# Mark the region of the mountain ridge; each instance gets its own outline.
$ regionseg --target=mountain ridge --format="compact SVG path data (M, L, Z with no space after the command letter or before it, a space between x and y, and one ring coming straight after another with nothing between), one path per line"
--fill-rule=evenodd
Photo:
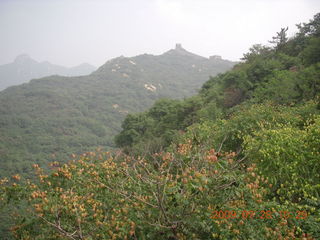
M73 76L83 75L87 75L97 69L93 66L87 63L83 63L73 67L66 67L51 63L47 61L38 62L32 58L27 54L20 54L15 58L13 62L1 65L0 66L0 91L8 87L25 83L33 79L40 78L52 75Z

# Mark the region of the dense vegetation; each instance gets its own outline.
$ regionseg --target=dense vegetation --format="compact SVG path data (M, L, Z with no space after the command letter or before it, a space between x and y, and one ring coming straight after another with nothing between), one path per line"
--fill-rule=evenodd
M235 66L233 70L214 77L204 84L199 94L183 101L173 100L160 100L146 112L128 115L122 124L123 130L116 138L116 142L119 146L131 151L140 153L158 151L162 148L170 145L172 139L194 123L200 123L208 121L219 122L227 120L230 122L238 114L251 107L256 108L252 104L282 105L288 112L310 100L318 101L318 96L320 89L320 61L319 57L320 45L319 34L317 29L319 21L316 17L313 22L299 26L299 31L294 38L288 40L285 36L285 29L281 30L274 39L275 44L273 48L254 44L249 53L244 55L243 62ZM248 121L259 121L256 117L263 119L258 116L248 117ZM230 150L230 146L225 144L226 150ZM231 146L237 148L242 144L238 142L237 146ZM229 135L227 141L233 141ZM223 135L228 135L225 128Z
M287 39L285 27L273 39L274 47L254 45L244 57L243 62L237 65L230 71L213 78L204 84L199 94L191 98L183 100L160 100L145 113L131 114L123 121L123 130L115 139L121 150L109 154L100 150L83 154L66 164L52 163L52 174L46 175L38 165L34 165L39 181L20 182L20 175L13 176L11 182L7 179L2 179L1 200L9 204L17 204L16 224L11 228L16 239L320 239L320 106L319 102L320 78L320 13L308 23L298 25L299 32L292 39Z
M114 147L113 138L121 129L121 122L126 114L145 110L153 104L156 99L164 97L181 98L192 95L210 76L231 68L235 63L226 60L218 59L209 59L192 54L180 47L158 56L149 55L145 54L131 58L120 57L109 61L91 75L79 77L67 77L53 76L41 79L33 80L29 83L9 88L0 93L0 177L8 176L17 173L27 176L32 172L31 166L33 162L45 168L50 161L57 161L62 162L67 161L71 154L94 150L98 145L107 149Z

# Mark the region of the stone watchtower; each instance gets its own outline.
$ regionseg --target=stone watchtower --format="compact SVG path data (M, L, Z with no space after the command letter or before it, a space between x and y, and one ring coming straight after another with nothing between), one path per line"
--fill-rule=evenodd
M182 50L183 49L181 44L180 43L176 43L175 49L178 50Z

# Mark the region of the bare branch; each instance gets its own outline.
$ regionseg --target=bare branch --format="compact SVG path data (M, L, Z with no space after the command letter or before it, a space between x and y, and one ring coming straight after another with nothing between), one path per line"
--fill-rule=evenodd
M45 217L40 216L40 218L50 225L54 227L56 229L62 234L67 237L71 239L76 240L76 238L72 236L78 231L76 231L73 233L69 233L63 229L61 228L60 223L59 221L59 225L56 224L51 222L44 218ZM80 239L82 239L81 237Z
M218 150L218 152L219 154L221 150L225 141L227 140L227 136L224 136L224 139L222 141Z

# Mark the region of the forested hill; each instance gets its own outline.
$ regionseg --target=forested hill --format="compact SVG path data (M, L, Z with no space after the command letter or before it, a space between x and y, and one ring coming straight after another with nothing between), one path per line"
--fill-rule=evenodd
M92 74L96 76L106 76L110 75L110 71L115 79L124 80L126 79L131 81L125 81L137 85L131 90L136 90L143 86L147 91L152 92L154 96L175 98L177 99L189 96L196 93L209 76L214 76L231 68L236 63L230 61L221 59L219 56L212 56L209 59L189 52L183 48L180 44L177 44L175 48L168 51L161 55L157 56L145 54L130 58L121 57L113 59L102 66ZM143 105L140 109L144 109Z
M165 97L176 98L188 97L195 93L208 78L231 68L235 63L218 57L206 58L198 56L189 52L177 44L176 48L158 56L145 54L130 58L124 57L115 58L107 62L97 70L88 76L72 77L52 76L40 79L34 79L29 83L8 88L0 93L0 176L6 175L17 172L22 173L28 172L33 162L44 166L46 162L54 160L64 161L73 153L79 153L94 149L99 146L108 147L114 146L113 138L120 130L121 123L127 113L132 113L144 110L151 106L156 99Z
M10 86L17 85L28 82L32 79L37 78L53 75L72 76L88 75L93 72L96 68L88 63L84 63L70 68L49 63L48 61L40 62L36 61L26 54L22 54L15 58L14 62L2 65L0 65L0 91Z
M128 152L139 154L147 154L161 151L170 145L174 139L178 137L192 125L208 121L214 121L216 126L219 122L222 132L213 137L211 141L221 141L225 138L223 146L227 151L231 149L241 151L242 147L239 137L235 132L245 129L248 122L238 122L239 125L226 125L233 121L223 122L227 119L237 119L238 115L244 116L255 111L256 116L247 116L247 121L257 121L266 117L271 117L273 111L277 112L285 106L288 111L298 106L304 108L307 101L313 101L313 110L306 107L305 112L301 112L301 118L307 118L304 114L316 113L319 108L320 78L320 16L319 14L309 23L297 25L299 30L294 37L288 38L286 33L288 29L283 27L271 40L272 47L257 44L251 47L249 52L243 55L243 61L235 66L232 70L213 77L203 85L199 94L182 101L176 100L160 100L147 111L142 113L128 115L122 124L123 130L116 138L116 143ZM260 108L269 114L258 112ZM281 105L280 109L272 106Z

